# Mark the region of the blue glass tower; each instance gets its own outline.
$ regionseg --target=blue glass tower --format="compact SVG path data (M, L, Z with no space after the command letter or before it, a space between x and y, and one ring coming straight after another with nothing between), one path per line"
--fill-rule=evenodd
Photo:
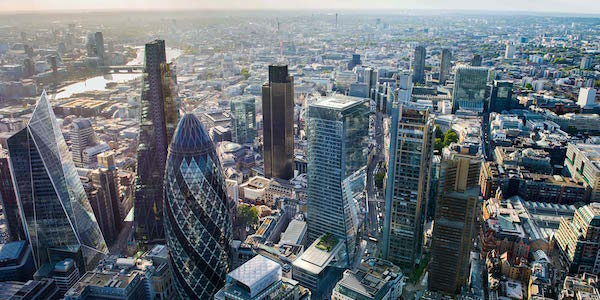
M164 190L165 233L170 256L172 274L179 297L186 299L212 299L213 295L223 287L229 268L230 252L229 252L232 235L231 221L228 209L226 191L218 159L213 144L198 118L191 114L185 114L179 123L170 146L167 160Z
M27 126L9 138L7 142L10 156L11 170L27 238L31 244L35 263L37 268L46 263L74 256L78 259L78 267L82 268L79 256L83 256L83 263L87 268L94 267L97 259L108 252L106 245L81 182L77 173L69 151L49 102L44 91L41 96Z
M354 199L354 194L364 189L367 160L369 120L368 99L336 95L319 100L309 106L307 122L308 138L308 166L307 170L308 182L307 222L309 243L326 233L330 233L341 240L345 241L345 250L347 263L351 262L355 252L359 222L359 210Z

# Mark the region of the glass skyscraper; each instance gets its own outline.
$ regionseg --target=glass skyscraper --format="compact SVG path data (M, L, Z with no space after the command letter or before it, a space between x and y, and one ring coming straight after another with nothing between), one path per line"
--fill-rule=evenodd
M452 112L455 113L458 109L473 111L478 113L482 113L484 109L484 105L486 98L486 90L489 69L482 67L463 66L456 69L455 82L452 99Z
M289 75L287 65L271 65L269 68L269 82L262 86L263 139L263 149L264 171L265 176L270 178L291 179L294 174L294 86L293 77Z
M413 72L413 83L425 83L425 69L426 51L426 47L420 45L415 48L414 53L414 57L412 66Z
M440 68L439 81L441 84L445 84L445 83L448 78L450 74L452 55L451 49L443 48L441 54Z
M394 103L392 107L392 114L389 157L385 197L385 213L383 234L382 257L405 269L411 270L421 255L423 243L423 226L427 201L429 193L429 180L433 149L433 131L434 121L427 108L422 108L414 104L402 104Z
M172 275L179 297L186 299L212 299L214 295L225 283L226 276L229 271L230 247L232 236L232 227L227 202L226 190L218 158L211 140L198 118L191 114L186 114L180 121L169 149L164 186L165 201L164 205L166 238L169 251Z
M137 239L147 243L160 242L164 240L163 214L162 210L163 204L163 181L168 147L174 132L179 116L176 92L176 82L175 73L171 65L166 62L165 44L163 40L156 40L145 45L145 60L141 98L140 121L140 127L138 139L137 162L137 168L134 204L134 219Z
M368 99L336 95L319 100L309 106L307 122L308 142L308 191L307 214L308 238L310 243L326 233L332 234L345 242L348 263L352 260L355 250L356 239L359 223L358 208L353 198L354 193L362 191L364 187L367 157L369 122L369 103Z
M82 255L83 261L77 260L79 268L93 268L97 260L107 253L107 247L77 172L71 156L45 92L43 92L26 127L16 133L7 140L10 157L11 170L20 207L26 235L32 247L34 260L38 268L44 264L64 258Z
M256 123L255 100L254 96L239 96L231 99L230 103L232 128L232 141L239 144L253 144L256 137Z

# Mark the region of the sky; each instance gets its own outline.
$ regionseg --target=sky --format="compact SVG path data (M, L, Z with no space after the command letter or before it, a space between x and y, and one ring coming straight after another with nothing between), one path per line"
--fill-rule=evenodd
M187 10L193 9L204 10L296 10L300 9L305 10L315 9L320 10L395 10L418 9L458 10L510 11L567 13L586 14L600 14L600 1L596 0L0 0L0 12L25 11L70 10Z

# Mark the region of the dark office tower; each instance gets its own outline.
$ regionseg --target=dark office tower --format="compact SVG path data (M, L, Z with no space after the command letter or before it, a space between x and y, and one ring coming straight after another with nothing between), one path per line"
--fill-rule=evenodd
M348 70L353 70L354 67L362 64L360 54L353 54L352 57L351 61L348 64Z
M445 84L446 80L447 80L450 73L452 56L450 49L444 48L442 51L441 56L440 67L439 80L440 84Z
M105 52L104 45L103 36L102 32L98 32L92 33L90 32L87 37L87 44L86 42L87 49L87 53L88 57L97 57L100 61L100 65L104 65Z
M265 176L270 178L291 179L293 176L294 166L293 162L294 146L294 87L293 76L288 75L288 70L287 65L271 65L269 68L269 83L262 86L263 138L263 146L264 172Z
M423 226L426 213L425 211L429 192L430 172L433 150L433 136L434 119L429 115L429 109L410 104L401 105L392 103L392 115L388 169L386 185L386 191L382 254L382 257L407 270L412 270L421 257L423 244Z
M471 66L478 67L482 66L482 59L481 55L477 54L475 54L472 59L471 62Z
M68 258L75 258L79 268L93 268L98 259L108 252L106 245L66 144L45 92L43 92L26 127L16 133L7 140L13 178L27 238L32 246L34 260L38 270L42 265Z
M510 81L502 81L494 80L492 88L491 96L489 106L489 111L494 112L501 112L505 110L507 111L511 110L512 106L512 91L513 83Z
M12 241L21 240L25 240L26 238L23 228L22 222L13 184L9 166L9 160L8 151L4 149L0 149L0 204L3 210L8 231L9 239Z
M34 75L35 75L35 65L32 59L28 57L24 59L23 64L23 70L24 76L28 78Z
M431 248L431 260L429 264L429 289L455 294L459 292L461 288L465 283L468 275L470 252L472 245L476 207L479 194L478 177L482 159L473 156L460 154L445 148L441 168L439 196L436 205L436 210Z
M423 46L419 45L415 48L414 53L414 58L412 67L413 73L413 83L420 83L425 84L425 70L426 48Z
M120 199L120 189L118 173L114 159L114 154L111 150L100 154L97 156L99 168L91 172L92 185L96 188L96 204L91 198L90 200L99 224L106 242L110 245L115 241L119 233L122 219L119 209Z
M212 299L215 293L225 284L226 276L229 270L230 246L232 239L232 226L228 208L226 190L218 158L211 140L198 118L191 114L185 114L180 121L170 146L167 162L164 190L165 201L164 206L166 239L169 252L171 272L179 297L185 299Z
M147 243L160 242L164 240L163 213L163 182L168 145L171 139L179 117L176 98L175 85L171 72L172 65L166 62L165 44L163 40L156 40L145 45L145 60L141 98L140 121L140 128L138 137L137 168L134 202L134 219L137 239Z

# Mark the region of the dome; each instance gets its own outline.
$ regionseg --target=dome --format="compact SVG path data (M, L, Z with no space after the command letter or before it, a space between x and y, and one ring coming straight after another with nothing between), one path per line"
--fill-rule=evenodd
M180 154L191 155L203 154L214 147L210 138L200 121L194 114L185 114L181 119L174 134L172 142L169 151Z

